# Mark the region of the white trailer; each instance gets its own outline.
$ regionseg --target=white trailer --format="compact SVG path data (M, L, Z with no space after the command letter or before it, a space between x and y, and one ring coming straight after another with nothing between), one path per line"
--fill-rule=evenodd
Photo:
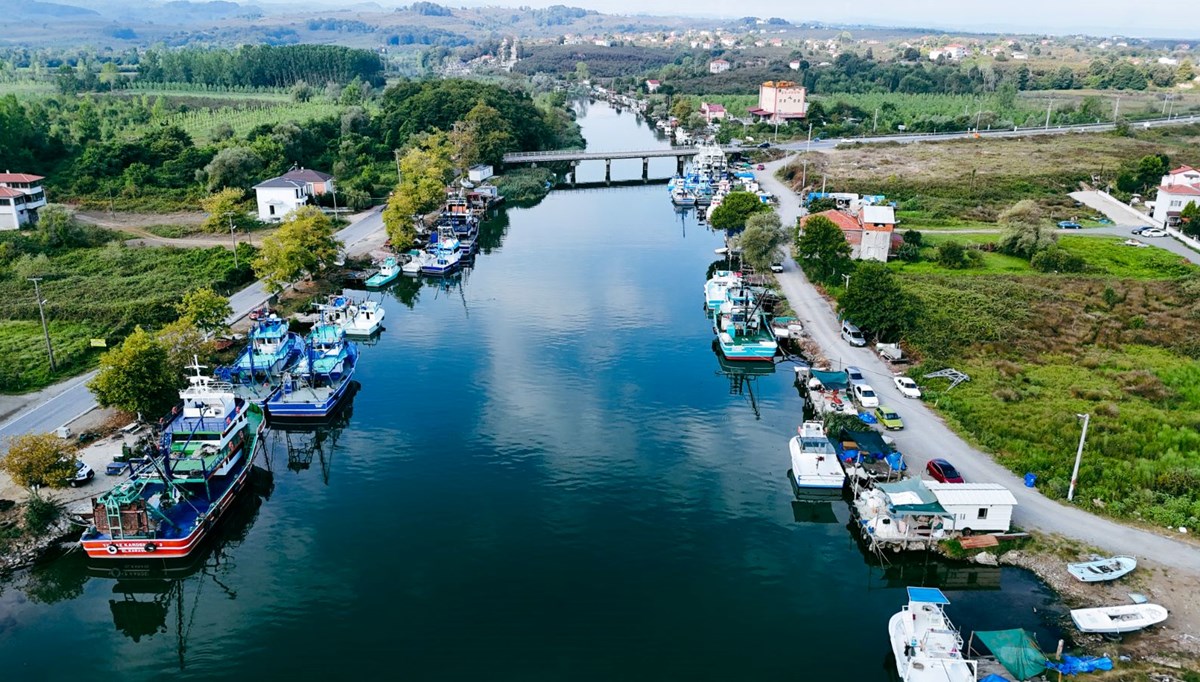
M1009 532L1012 513L1018 502L1011 492L1002 485L989 483L941 483L933 481L924 481L926 488L932 492L939 503L952 517L946 527L963 534L974 533Z

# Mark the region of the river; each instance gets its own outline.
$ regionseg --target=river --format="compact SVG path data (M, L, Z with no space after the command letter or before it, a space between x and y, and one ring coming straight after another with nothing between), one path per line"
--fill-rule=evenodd
M797 503L787 480L787 440L801 419L801 403L788 364L762 376L722 371L702 307L702 283L721 236L672 209L662 185L554 192L533 208L509 207L491 222L474 269L443 286L404 281L385 296L387 331L363 353L351 412L333 429L268 433L253 494L245 494L206 553L175 573L109 575L89 567L77 551L0 585L0 657L9 680L81 680L118 673L124 680L317 679L348 673L355 678L532 680L743 679L886 680L893 675L885 622L905 602L905 584L943 585L952 601L949 614L963 630L1031 627L1050 649L1058 636L1053 595L1024 570L947 563L923 557L881 565L854 540L846 502ZM580 119L591 149L628 149L665 145L632 114L594 103ZM614 162L613 179L640 177L640 161ZM603 163L581 166L580 180L603 179ZM653 163L651 176L670 175L672 159Z

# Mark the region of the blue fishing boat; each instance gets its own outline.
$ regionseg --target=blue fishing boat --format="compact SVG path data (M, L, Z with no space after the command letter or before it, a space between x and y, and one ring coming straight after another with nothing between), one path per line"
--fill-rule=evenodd
M266 401L267 414L272 418L319 418L327 416L334 410L350 386L358 357L357 345L346 340L344 330L335 324L322 323L315 326L304 341L305 350L293 368L284 374L282 383Z
M760 302L745 285L737 289L727 291L728 299L713 311L714 328L721 351L726 359L737 361L772 361L778 350L778 345L770 325L767 314L762 310Z
M229 381L249 382L262 379L269 380L280 375L298 356L302 344L298 335L289 331L287 322L272 314L266 318L258 320L251 329L248 336L249 342L233 364L217 371L218 376Z
M380 266L379 270L368 278L365 283L367 287L377 288L385 286L393 281L400 274L400 266L395 257L389 255Z
M461 245L452 228L442 226L438 232L436 241L430 244L428 251L431 256L422 263L421 270L422 274L439 276L443 276L452 272L460 267L463 255Z
M181 558L194 552L244 487L253 462L254 452L262 431L263 415L258 407L235 395L233 385L201 375L202 367L195 363L189 386L179 393L183 403L175 408L163 424L157 452L134 467L129 478L91 501L93 519L79 542L90 558L112 559Z

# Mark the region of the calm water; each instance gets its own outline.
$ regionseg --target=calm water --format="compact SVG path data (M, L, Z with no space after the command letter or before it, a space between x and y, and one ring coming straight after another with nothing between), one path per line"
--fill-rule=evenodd
M1043 623L1051 595L1027 573L1006 569L952 566L924 559L882 568L866 557L850 533L846 503L797 503L788 484L786 439L802 417L790 367L758 377L723 374L701 306L701 284L721 238L672 210L662 186L554 193L535 208L509 210L490 225L492 247L466 276L443 287L405 282L388 295L388 331L362 355L352 412L333 429L269 433L254 495L245 496L208 553L178 575L135 580L94 574L76 554L0 585L0 653L5 679L78 680L113 672L125 679L316 679L347 671L358 677L513 679L889 679L886 620L903 603L905 584L943 584L952 600L951 615L964 630L1031 626L1050 648L1058 634ZM582 121L592 149L662 145L634 116L593 104ZM614 178L640 176L640 160L614 166ZM603 177L603 164L582 167L581 179ZM670 174L674 162L666 159L652 174Z

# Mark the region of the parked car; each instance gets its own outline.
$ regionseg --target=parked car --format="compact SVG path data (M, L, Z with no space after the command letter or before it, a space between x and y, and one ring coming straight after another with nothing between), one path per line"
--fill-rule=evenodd
M765 141L758 144L757 147L761 149L765 149L770 148L771 144L769 141Z
M879 423L887 430L902 430L904 426L902 419L895 411L888 407L881 405L875 409L874 414Z
M951 463L944 459L940 458L929 460L926 467L927 472L934 480L944 483L963 483L965 482L961 475Z
M1140 235L1144 230L1154 229L1150 226L1139 226L1131 229L1131 234L1136 235Z
M756 166L756 170L762 171L765 170L765 165L761 163Z
M782 262L775 262L770 265L771 271L775 273L780 273L784 271L784 267Z
M1077 222L1068 220L1060 221L1056 225L1061 229L1081 229L1082 225Z
M1130 238L1124 241L1123 244L1128 246L1144 248L1148 247L1149 245L1138 240Z
M852 391L856 402L863 408L875 408L879 406L879 398L870 385L864 383L858 384L852 386Z
M67 479L72 487L84 484L93 479L95 475L94 469L81 460L77 460L75 464L75 474Z
M1168 236L1168 233L1164 230L1156 228L1148 228L1139 233L1142 237L1156 238Z
M860 369L854 366L847 366L845 370L848 379L848 383L852 386L858 384L866 384L868 383Z
M892 379L898 391L906 398L921 398L922 394L917 384L910 378L906 376L898 376Z
M861 331L853 324L848 321L843 321L841 329L841 337L853 346L861 347L866 345L866 340Z

